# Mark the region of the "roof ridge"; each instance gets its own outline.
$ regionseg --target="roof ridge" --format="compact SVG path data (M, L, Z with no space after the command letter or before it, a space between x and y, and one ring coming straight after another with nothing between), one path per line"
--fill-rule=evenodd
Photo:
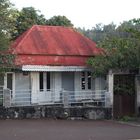
M27 54L21 53L17 53L20 55L33 55L31 56L35 55L34 56L40 55L45 56L77 56L75 57L82 56L86 57L91 56L95 56L91 54L92 55L87 55L73 54L74 55L70 54L69 55L67 54L45 54L47 53L43 54L39 53L38 54L34 54L26 53Z
M33 25L32 27L27 30L26 29L26 34L24 35L22 39L18 44L16 48L17 48L21 45L19 44L23 44L22 43L27 37L36 26L37 25Z
M68 26L67 28L67 26L63 26L57 25L58 26L50 25L34 25L32 26L41 27L58 27L71 29L75 30L75 28L73 27Z

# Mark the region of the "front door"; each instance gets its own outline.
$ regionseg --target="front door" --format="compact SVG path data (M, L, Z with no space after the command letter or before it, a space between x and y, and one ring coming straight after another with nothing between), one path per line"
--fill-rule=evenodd
M39 101L40 103L51 102L53 101L53 96L52 85L53 81L52 77L52 73L48 72L40 72L39 75L39 88L40 92L39 97L38 95Z

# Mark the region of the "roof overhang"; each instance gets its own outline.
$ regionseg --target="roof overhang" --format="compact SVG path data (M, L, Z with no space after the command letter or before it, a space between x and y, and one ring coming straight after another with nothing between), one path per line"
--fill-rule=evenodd
M91 71L91 69L87 67L81 66L51 66L37 65L23 65L22 67L22 71L34 71L45 72L49 71L54 72L71 72L86 71Z

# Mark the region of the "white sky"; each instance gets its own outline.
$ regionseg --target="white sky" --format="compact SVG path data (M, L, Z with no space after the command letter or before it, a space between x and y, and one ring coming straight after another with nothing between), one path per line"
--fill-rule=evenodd
M140 18L140 0L10 0L15 6L16 8L20 9L23 7L29 7L31 6L38 10L40 10L43 15L48 19L56 15L63 15L67 17L73 23L75 27L81 27L90 28L90 29L98 23L108 24L112 22L116 24L118 24L123 21L135 18Z

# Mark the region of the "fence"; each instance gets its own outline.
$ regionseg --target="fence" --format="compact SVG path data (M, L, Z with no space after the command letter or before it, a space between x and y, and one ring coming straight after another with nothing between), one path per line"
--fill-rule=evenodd
M0 103L7 107L12 106L25 106L44 105L51 105L60 104L65 106L78 105L88 105L104 107L108 106L110 99L109 93L105 90L87 91L67 91L63 90L59 91L52 90L46 91L38 91L20 90L12 91L8 89L5 89L0 91Z
M3 105L3 86L0 86L0 105Z

